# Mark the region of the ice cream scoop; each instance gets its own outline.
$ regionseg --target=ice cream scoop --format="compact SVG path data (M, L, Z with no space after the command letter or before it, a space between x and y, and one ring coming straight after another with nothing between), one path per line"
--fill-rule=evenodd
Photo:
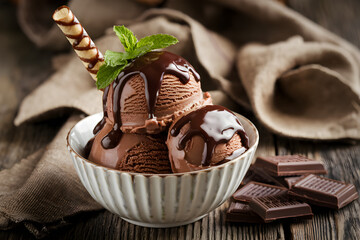
M216 105L208 105L188 113L175 120L170 127L166 144L169 150L169 157L172 169L174 173L186 172L199 170L224 163L238 157L248 149L248 138L242 125L239 120L231 111L224 107Z
M211 104L211 98L209 94L202 92L198 74L191 65L183 58L175 54L164 51L150 52L136 59L126 68L121 72L114 82L104 89L103 103L104 117L94 129L94 134L101 130L107 118L113 124L113 128L102 140L103 147L109 149L117 146L123 132L127 133L156 134L164 130L171 124L172 120L185 112L198 108L206 104Z
M150 173L155 174L168 173L172 172L168 156L168 151L165 142L166 138L166 134L159 134L153 135L124 133L118 144L114 148L108 149L103 148L101 141L105 135L111 131L112 127L112 122L107 121L104 126L94 138L87 144L88 158L89 160L99 165L118 170L139 173Z

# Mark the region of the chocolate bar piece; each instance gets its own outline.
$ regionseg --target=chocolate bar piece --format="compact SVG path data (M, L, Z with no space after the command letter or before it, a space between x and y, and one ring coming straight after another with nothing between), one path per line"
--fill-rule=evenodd
M263 182L263 180L260 175L259 177L252 169L252 167L251 165L245 176L243 179L241 184L244 185L251 181L254 181Z
M276 177L271 175L267 173L264 169L251 166L248 171L248 172L241 183L246 184L251 181L259 182L268 184L273 185L275 185L283 187L287 187L287 183L285 182L284 178L280 177Z
M263 219L253 211L251 209L249 205L244 203L236 202L232 201L228 210L226 214L226 221L229 222L233 222L254 223L265 223Z
M313 215L311 208L308 204L299 202L295 200L290 198L287 194L280 194L282 195L268 196L264 197L254 198L250 201L250 205L251 209L261 217L266 222L279 219L299 217L304 218L311 218Z
M250 202L251 199L257 197L261 197L279 194L285 193L289 190L283 187L275 186L257 182L249 182L244 186L236 191L233 195L233 198L238 201L246 202Z
M298 155L287 155L285 156L276 156L262 157L258 157L254 165L256 167L262 168L267 171L271 174L275 176L289 176L293 175L316 174L326 174L327 172L324 167L323 163L319 161L309 159L304 156Z
M284 180L287 184L287 186L290 190L291 189L293 185L303 177L303 175L299 176L291 177L284 178Z
M337 209L341 208L358 198L358 194L354 185L335 180L322 177L315 175L312 174L305 176L294 184L289 192L293 196L298 199L308 202L315 205Z

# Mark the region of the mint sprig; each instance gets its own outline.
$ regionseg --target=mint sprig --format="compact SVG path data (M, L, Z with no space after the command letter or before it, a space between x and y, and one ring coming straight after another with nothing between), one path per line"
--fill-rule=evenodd
M124 26L114 26L113 30L114 30L120 41L124 47L125 52L116 52L108 50L105 53L105 62L99 69L97 76L97 80L96 85L98 89L102 89L106 87L113 82L122 70L130 64L132 60L145 54L153 50L167 47L177 43L178 41L175 37L170 35L164 34L158 34L147 36L139 40L135 36L132 31Z

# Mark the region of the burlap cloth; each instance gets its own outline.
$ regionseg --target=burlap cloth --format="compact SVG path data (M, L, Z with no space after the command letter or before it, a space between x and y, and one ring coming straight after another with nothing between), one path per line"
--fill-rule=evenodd
M168 50L184 56L192 63L202 76L202 84L205 89L221 89L213 94L215 102L228 105L230 101L228 97L244 107L252 110L259 121L275 133L285 136L305 139L328 140L353 138L360 139L360 80L360 53L355 47L291 10L275 2L268 0L169 1L162 5L171 9L151 9L134 1L118 1L72 0L68 4L92 37L103 36L95 41L101 51L121 49L118 38L110 31L104 31L115 23L128 25L138 37L162 32L175 35L181 42L174 46ZM53 226L65 221L64 217L73 215L80 212L101 209L99 205L92 200L78 179L65 146L65 136L71 126L79 120L79 116L73 115L46 149L35 153L12 168L0 172L0 223L2 228L9 228L15 223L23 223L38 236L47 231L47 226ZM97 91L93 81L75 55L71 55L54 60L55 73L43 84L23 100L15 122L16 126L29 120L49 120L65 110L75 108L87 114L91 114L101 111L101 92ZM51 24L51 13L56 7L48 1L24 1L19 4L19 20L24 31L38 46L56 49L67 48L68 44L57 26ZM39 5L42 13L34 16L34 8L39 12Z

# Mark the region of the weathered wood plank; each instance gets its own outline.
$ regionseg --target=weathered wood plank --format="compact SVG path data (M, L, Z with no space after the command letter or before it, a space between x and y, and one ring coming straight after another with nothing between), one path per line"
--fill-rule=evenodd
M289 0L289 6L320 25L340 36L346 39L355 45L355 46L360 47L360 34L358 9L360 9L360 1L356 0L347 0L343 1L335 0Z
M289 233L293 239L332 239L336 238L336 234L334 226L334 218L332 210L319 211L316 207L313 207L314 214L314 218L312 220L304 221L297 223L289 224L285 227L289 227ZM279 155L296 154L300 154L308 156L310 158L314 158L318 160L322 160L326 165L328 170L329 168L327 162L322 159L317 149L316 150L317 143L309 142L303 142L294 140L290 140L285 138L280 137L276 137L277 141L277 149Z
M263 225L249 224L224 224L226 203L198 222L177 228L165 229L142 228L125 222L119 217L107 211L82 214L72 219L75 223L54 232L48 237L52 239L291 239L330 239L334 238L345 239L360 239L359 229L360 225L359 215L360 209L359 201L339 211L315 209L316 214L312 221L287 224L275 223ZM0 153L0 169L10 167L21 158L46 145L55 135L63 120L51 121L23 126L16 128L12 125L12 120L21 99L51 74L50 61L52 54L45 51L39 51L23 34L16 23L14 8L7 3L0 2L0 42L2 57L9 60L0 65L0 81L3 85L0 89ZM359 164L360 148L358 144L353 146L335 143L315 143L292 140L275 137L257 124L260 130L261 138L257 155L300 153L322 160L327 164L329 170L329 176L354 183L360 190L360 168ZM290 0L290 6L321 25L348 39L356 45L360 46L359 17L355 11L360 8L360 2L356 0L348 0L344 1L330 0L313 1L309 0ZM0 239L30 239L34 237L23 228L19 228L9 231L0 231ZM273 144L277 146L276 152Z
M328 177L339 180L355 184L356 188L360 190L360 161L355 157L360 155L360 144L353 145L351 144L331 143L309 142L298 141L277 137L278 155L293 154L303 154L316 159L320 160L324 162L328 171ZM360 198L349 205L338 211L334 210L316 207L314 205L313 210L315 215L312 221L308 221L291 224L289 226L293 239L359 239L360 235L359 222Z
M326 161L328 167L329 165L329 177L340 180L347 182L353 183L359 191L360 187L360 163L359 159L360 153L360 148L359 144L351 146L344 146L333 148L323 145L321 145L321 149L320 151L322 156ZM334 214L335 226L337 233L339 239L360 239L360 217L360 199L357 199L355 202L345 207L339 211L335 211Z
M315 143L290 140L283 138L278 138L277 142L279 154L294 153L301 153L323 161L326 165L329 172L328 176L335 179L341 180L355 184L358 190L360 188L359 182L360 176L360 161L358 160L360 152L360 147L359 143L352 146L347 144L331 143ZM358 47L360 46L360 34L359 25L360 19L355 10L360 8L360 2L355 0L340 1L332 0L310 1L312 0L290 0L290 6L312 20L348 40ZM296 223L288 225L293 239L360 239L360 227L359 213L360 199L348 206L338 211L314 208L315 215L312 221Z

